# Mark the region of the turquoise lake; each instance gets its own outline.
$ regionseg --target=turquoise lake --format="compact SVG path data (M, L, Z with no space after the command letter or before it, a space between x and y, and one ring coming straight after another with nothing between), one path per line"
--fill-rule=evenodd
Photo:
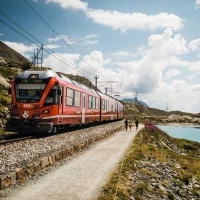
M185 126L177 125L157 125L157 127L165 132L169 135L175 138L185 139L198 142L200 143L200 126L192 125L183 125Z

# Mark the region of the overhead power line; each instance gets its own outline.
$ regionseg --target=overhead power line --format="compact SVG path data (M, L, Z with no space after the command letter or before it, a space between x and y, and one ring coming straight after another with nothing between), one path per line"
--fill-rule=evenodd
M34 44L40 48L43 46L42 42L40 41L31 34L24 29L10 18L1 11L0 12L1 14L8 19L27 34L34 39L39 43L41 44L41 45L41 46L34 42L34 41L29 38L23 34L21 33L17 30L2 20L0 18L0 22L1 22L5 25L7 26L14 31L26 39L33 44ZM49 52L52 52L55 58L59 59L61 61L70 67L78 72L79 72L84 75L91 81L92 81L91 79L81 72L79 71L81 70L88 74L93 75L92 73L85 71L87 70L79 69L79 70L75 68L75 66L70 62L58 54L56 53L52 50L47 47L43 48L45 52L46 52L50 55L51 53ZM73 65L74 67L70 66ZM67 62L69 63L66 63Z
M80 59L84 61L87 65L94 69L96 72L100 74L98 71L87 62L83 59L84 58L79 55L81 54L78 54L67 42L63 39L64 38L60 36L47 22L36 12L26 0L23 0L30 9L44 22L57 36L71 49L74 53L78 55ZM107 81L108 79L102 75L100 76L104 77Z

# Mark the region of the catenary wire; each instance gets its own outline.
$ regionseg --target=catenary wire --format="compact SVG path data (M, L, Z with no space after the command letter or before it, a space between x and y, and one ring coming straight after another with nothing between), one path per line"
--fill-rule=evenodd
M55 31L41 16L36 12L26 0L23 0L28 7L43 21L57 36L66 44L67 44L67 45L74 53L78 55L81 59L82 60L89 66L95 70L96 72L100 74L101 73L97 72L97 70L90 65L89 64L89 63L84 60L70 45ZM101 75L103 77L107 80L110 80L105 77L105 76Z
M78 72L79 72L84 75L91 81L94 81L92 80L80 71L81 70L88 74L93 75L93 74L88 72L85 70L81 69L77 70L76 68L69 65L70 64L74 66L73 64L58 54L56 53L52 50L47 47L46 46L46 50L44 47L45 53L46 51L49 55L52 54L48 51L51 51L56 58ZM26 36L15 29L2 20L0 18L0 22L1 22L5 25L12 29L12 30L16 32L20 35L25 38L30 42L36 45L36 46L40 47L39 45ZM8 19L25 32L30 36L36 40L36 41L42 45L43 45L41 41L40 41L32 35L25 30L15 22L6 15L1 11L0 12L1 14ZM66 63L67 62L69 63Z

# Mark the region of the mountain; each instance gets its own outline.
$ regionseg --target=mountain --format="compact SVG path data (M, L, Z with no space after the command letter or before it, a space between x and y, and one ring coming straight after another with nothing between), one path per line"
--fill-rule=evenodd
M4 58L7 62L12 61L12 62L19 63L30 62L30 61L20 54L11 48L7 46L7 45L0 41L0 57Z
M132 102L141 104L146 107L150 107L144 102L139 100L138 99L136 96L135 98L131 99L133 98L126 98L121 100L126 103L131 103Z

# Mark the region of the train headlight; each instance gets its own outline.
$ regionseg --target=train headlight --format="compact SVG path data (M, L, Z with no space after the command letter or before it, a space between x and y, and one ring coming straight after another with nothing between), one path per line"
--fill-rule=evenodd
M41 112L43 113L41 114L49 114L49 110L45 110Z

